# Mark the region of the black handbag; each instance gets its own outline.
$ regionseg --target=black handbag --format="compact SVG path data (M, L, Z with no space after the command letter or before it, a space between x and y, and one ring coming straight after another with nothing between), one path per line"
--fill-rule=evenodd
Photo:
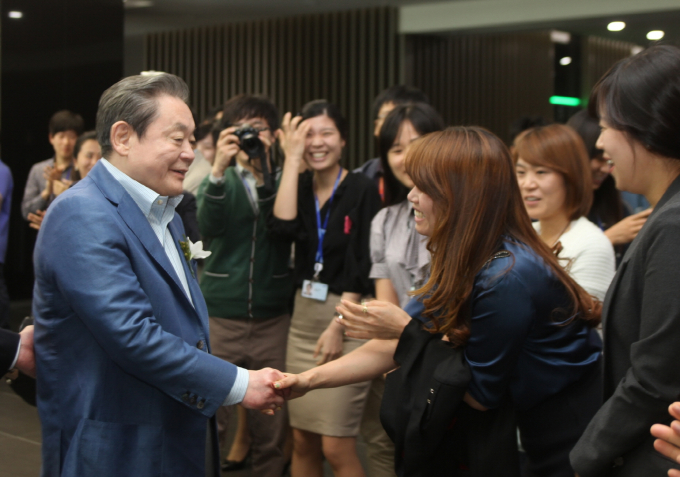
M398 477L467 476L517 476L519 471L514 414L512 406L507 404L500 408L486 411L478 411L465 404L463 399L471 378L470 370L464 358L464 349L441 340L442 335L428 332L418 320L412 320L401 335L394 358L401 367L388 374L380 414L382 424L395 445L395 466Z

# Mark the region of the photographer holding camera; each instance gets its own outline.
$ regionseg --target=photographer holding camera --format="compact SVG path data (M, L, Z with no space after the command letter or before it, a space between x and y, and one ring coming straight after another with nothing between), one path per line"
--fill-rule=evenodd
M199 229L212 255L206 259L201 285L210 317L210 335L213 354L246 369L258 369L265 367L284 370L287 337L290 320L289 304L293 281L289 275L290 241L272 238L267 229L267 217L273 207L280 172L275 168L271 153L279 123L278 109L264 96L239 95L226 102L216 143L216 152L211 174L203 180L197 195ZM247 423L251 439L250 450L254 475L280 477L285 463L283 452L287 414L285 410L272 416L247 411ZM221 448L226 445L224 441L229 413L222 407L217 414ZM224 470L235 470L243 465L245 457L225 462Z

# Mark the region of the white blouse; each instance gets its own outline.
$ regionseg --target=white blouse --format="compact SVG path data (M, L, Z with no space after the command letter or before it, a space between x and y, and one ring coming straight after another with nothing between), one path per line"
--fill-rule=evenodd
M584 216L571 222L569 230L560 236L559 241L562 245L562 250L558 255L559 262L568 272L573 279L587 292L601 301L604 301L607 290L615 274L615 252L610 241L599 228ZM534 221L533 226L540 235L540 223Z

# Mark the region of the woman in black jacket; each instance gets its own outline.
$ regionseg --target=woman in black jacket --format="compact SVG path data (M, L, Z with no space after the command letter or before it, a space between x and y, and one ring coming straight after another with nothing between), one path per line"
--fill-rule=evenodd
M618 189L644 195L654 209L649 218L625 254L606 296L603 309L604 363L604 404L595 416L571 454L572 467L582 477L609 476L665 476L672 463L655 452L650 427L657 422L668 424L671 420L667 413L668 405L680 395L677 367L680 357L680 299L678 288L680 281L680 84L680 48L668 45L653 47L617 63L595 86L589 103L599 116L601 133L596 146L604 151L604 159L610 161Z

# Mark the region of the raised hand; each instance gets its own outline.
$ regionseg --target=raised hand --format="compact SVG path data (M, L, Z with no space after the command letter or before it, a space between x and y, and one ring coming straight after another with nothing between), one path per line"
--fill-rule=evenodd
M308 122L302 120L301 116L292 117L292 114L289 112L284 115L282 122L281 129L277 130L276 136L284 152L287 161L290 159L296 162L302 159L304 152L307 135L310 127Z
M275 410L279 410L284 403L284 399L281 394L274 389L273 383L284 377L283 373L277 370L270 368L265 368L257 371L248 370L249 376L249 381L245 396L241 404L244 408L260 410L266 414L273 415Z
M409 315L399 307L391 303L377 300L368 301L363 304L357 304L343 299L336 309L340 316L334 320L344 326L346 335L350 337L362 339L399 339L404 329L411 319Z
M240 149L240 142L237 136L233 134L238 128L234 126L225 129L221 131L216 144L216 151L211 174L218 178L222 177L231 160L236 156Z
M654 443L655 449L660 453L678 463L680 463L680 402L675 402L669 406L669 414L676 419L668 426L660 424L656 424L651 427L650 431L653 436L657 438ZM680 471L672 469L668 472L669 477L680 477Z

